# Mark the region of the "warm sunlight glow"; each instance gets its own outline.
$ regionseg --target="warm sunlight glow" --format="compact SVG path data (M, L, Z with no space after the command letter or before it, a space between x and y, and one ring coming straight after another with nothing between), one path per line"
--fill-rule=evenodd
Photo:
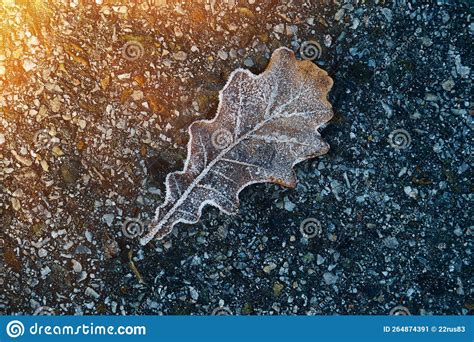
M11 6L15 4L15 1L13 0L1 0L0 3L3 5L7 6Z

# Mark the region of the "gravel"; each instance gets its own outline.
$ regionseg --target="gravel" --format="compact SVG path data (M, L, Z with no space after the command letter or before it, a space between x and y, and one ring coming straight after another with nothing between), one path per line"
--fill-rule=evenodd
M0 276L0 313L5 314L213 314L387 314L400 306L412 314L473 314L472 228L472 66L470 62L474 30L468 1L398 1L394 4L339 1L305 1L303 5L286 1L198 1L166 5L164 0L81 3L49 0L45 4L21 2L17 5L1 4L0 35ZM298 186L292 190L269 184L251 186L242 193L240 214L233 218L208 207L198 225L180 225L167 239L141 247L136 240L146 229L156 206L164 199L163 182L167 173L181 168L186 153L187 127L195 120L214 117L218 92L234 68L245 67L257 74L264 69L273 50L283 45L293 49L299 58L311 59L335 79L330 98L336 116L321 133L332 147L326 156L297 165ZM321 225L318 234L302 234L301 224L310 217ZM317 58L307 55L306 42L317 42Z

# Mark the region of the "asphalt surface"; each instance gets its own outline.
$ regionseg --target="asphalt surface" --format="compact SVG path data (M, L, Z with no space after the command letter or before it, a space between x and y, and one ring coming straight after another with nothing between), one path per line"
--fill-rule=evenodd
M79 5L74 1L18 2L0 7L0 250L2 254L0 305L1 314L244 314L265 315L362 314L469 315L473 313L472 221L472 134L473 122L472 91L472 5L467 1L406 1L366 3L334 1L235 1L160 5L163 0L116 6L113 1L99 0ZM193 120L214 117L218 93L234 68L245 67L257 74L264 69L273 50L283 45L294 50L299 58L312 59L335 80L330 96L335 116L321 134L332 147L327 155L297 165L298 186L293 190L270 184L251 186L241 193L241 210L233 218L207 207L199 224L178 226L167 239L142 247L137 243L156 207L164 198L163 180L167 173L181 168L185 157L186 129ZM310 44L320 49L315 57L302 47Z

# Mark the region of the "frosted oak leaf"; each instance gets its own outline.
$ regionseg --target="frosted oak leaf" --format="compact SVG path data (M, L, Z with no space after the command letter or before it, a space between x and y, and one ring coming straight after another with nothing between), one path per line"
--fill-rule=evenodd
M148 233L139 241L144 245L154 238L161 239L170 233L177 223L196 223L199 219L203 208L207 205L215 206L228 215L238 213L240 191L252 184L270 182L293 188L297 183L293 167L304 160L327 153L329 146L320 136L318 129L333 117L332 107L327 100L327 94L332 86L333 82L326 72L309 61L298 61L292 51L286 48L280 48L275 50L265 71L258 76L245 69L238 69L233 72L219 95L219 104L216 116L211 120L202 120L192 123L188 129L189 137L187 157L183 170L168 174L166 178L166 197L164 203L158 207Z

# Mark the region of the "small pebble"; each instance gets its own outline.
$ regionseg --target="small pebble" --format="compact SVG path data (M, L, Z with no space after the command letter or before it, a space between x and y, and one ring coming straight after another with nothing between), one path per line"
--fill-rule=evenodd
M75 259L71 259L72 265L74 272L79 273L82 271L82 265L76 260Z
M333 285L337 282L338 278L339 277L333 274L334 273L327 272L323 274L323 278L324 280L327 285Z
M227 60L228 58L228 53L222 50L219 50L218 53L218 57L223 60Z

